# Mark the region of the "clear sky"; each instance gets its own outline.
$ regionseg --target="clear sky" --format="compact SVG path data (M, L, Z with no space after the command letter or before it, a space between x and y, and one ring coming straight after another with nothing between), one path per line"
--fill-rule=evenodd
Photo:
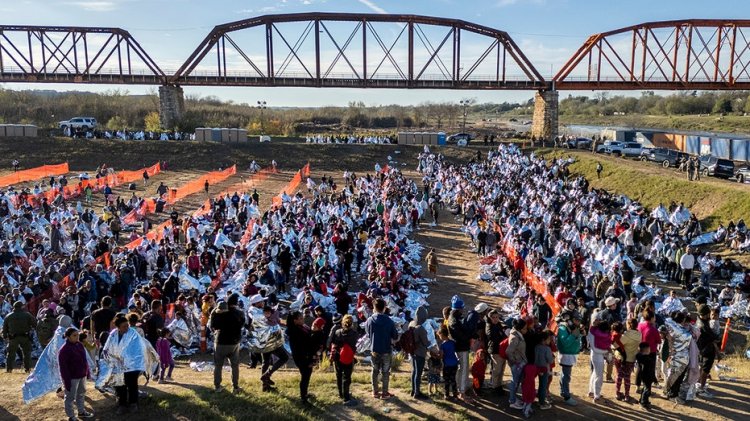
M384 13L426 15L466 20L508 32L544 77L549 78L585 40L588 35L644 22L690 18L746 18L750 16L750 2L738 0L640 0L620 1L598 0L249 0L245 1L217 0L1 0L0 5L0 23L7 25L112 26L128 30L164 70L175 70L215 25L266 14L312 12ZM306 89L296 88L221 88L185 87L186 94L213 95L226 100L253 103L257 100L266 100L270 106L342 105L351 100L360 100L369 105L398 103L413 104L425 101L457 101L463 98L474 98L481 102L524 101L533 95L527 91L509 91L393 90ZM79 85L3 84L8 89L105 90L113 86ZM135 86L124 86L130 93L144 93L154 88ZM247 33L248 42L262 44L263 39ZM476 44L477 51L485 48Z

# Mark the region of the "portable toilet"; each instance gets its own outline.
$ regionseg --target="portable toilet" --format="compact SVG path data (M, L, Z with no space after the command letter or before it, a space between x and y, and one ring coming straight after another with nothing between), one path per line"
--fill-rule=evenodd
M2 124L0 124L0 137L5 137L6 135L6 125Z
M221 129L217 128L212 128L211 131L211 136L210 140L216 142L221 142L222 137L222 133Z
M196 128L195 131L195 140L198 141L205 141L205 133L204 128Z
M439 132L437 135L437 144L440 145L446 145L446 134L443 132Z
M238 129L238 142L248 142L248 138L247 131L246 129Z

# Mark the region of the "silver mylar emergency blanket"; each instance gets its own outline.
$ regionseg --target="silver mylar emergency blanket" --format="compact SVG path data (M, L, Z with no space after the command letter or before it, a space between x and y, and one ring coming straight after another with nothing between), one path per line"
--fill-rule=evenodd
M186 348L190 346L191 342L191 332L188 327L186 321L183 319L174 319L167 327L171 333L174 340L181 346Z
M62 379L60 375L58 356L60 350L65 342L64 333L67 328L63 327L58 327L54 335L40 356L33 371L29 375L22 386L23 400L25 404L41 397L62 387ZM88 351L86 355L91 375L94 380L96 379L95 372L96 366Z
M279 325L270 326L266 323L266 319L263 313L263 309L251 306L247 313L252 320L252 330L248 338L248 348L250 352L259 353L264 353L273 351L283 346L285 341L284 334Z
M99 373L95 386L100 389L107 385L112 386L119 386L124 385L124 372L141 371L149 374L154 372L159 363L159 357L155 350L147 340L139 335L136 330L130 328L120 340L117 329L112 331L103 349L102 357L99 362Z

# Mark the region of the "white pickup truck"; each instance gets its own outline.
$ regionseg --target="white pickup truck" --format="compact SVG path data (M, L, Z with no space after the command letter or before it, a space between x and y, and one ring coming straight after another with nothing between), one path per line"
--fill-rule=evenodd
M69 120L65 121L61 121L58 123L58 127L64 130L68 128L76 130L80 129L89 130L93 129L97 127L97 122L95 118L91 117L74 117Z
M640 143L634 142L613 142L609 147L605 148L605 153L619 156L628 157L640 157L642 152L644 148Z

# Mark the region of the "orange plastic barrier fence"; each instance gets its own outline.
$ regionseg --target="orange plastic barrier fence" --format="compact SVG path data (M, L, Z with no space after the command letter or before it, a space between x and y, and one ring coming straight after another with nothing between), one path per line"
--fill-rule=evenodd
M189 182L177 189L171 191L166 198L167 203L173 204L185 197L198 191L203 188L206 180L216 183L221 181L236 173L236 165L223 171L212 172L202 176ZM135 224L141 218L148 214L156 212L156 200L148 198L144 200L138 208L131 211L121 219L125 224Z
M132 210L122 218L123 222L130 225L134 224L141 218L150 213L154 213L156 210L156 201L150 198L144 200L139 207Z
M310 173L310 164L308 163L301 169L297 172L284 189L282 189L278 195L272 198L272 203L274 207L280 205L282 200L281 197L284 193L288 195L294 192L301 183L303 178L304 177L308 177Z
M28 204L34 207L39 207L45 197L48 202L52 202L60 193L65 200L82 196L86 188L90 186L94 191L103 190L108 183L112 187L119 184L133 181L142 176L143 171L147 171L150 176L160 173L160 164L158 163L153 166L136 171L125 171L114 174L109 174L98 179L81 180L77 185L69 185L62 188L51 189L36 195L29 195L26 200ZM17 198L14 204L18 206Z
M150 178L157 174L161 173L161 167L160 163L157 163L149 167L134 171L126 171L124 170L117 173L117 179L116 184L128 183L134 181L138 180L143 178L143 172L146 171Z
M171 220L168 220L153 229L148 232L145 237L149 241L153 240L160 241L163 237L164 227L171 227ZM142 236L124 246L131 251L138 247L141 243L143 238Z
M538 294L542 295L552 311L553 316L557 316L561 310L559 303L555 300L553 295L549 292L547 284L529 269L516 249L510 243L504 242L501 249L504 255L511 261L514 268L520 268L522 280L528 285L532 287ZM553 318L549 323L549 327L553 332L557 332L557 325ZM495 229L502 238L502 231L498 225L494 224Z
M243 249L249 242L252 236L252 232L254 227L255 222L255 218L251 218L248 222L246 229L240 241L240 243Z
M722 338L720 350L722 352L724 352L728 341L730 329L731 319L731 317L728 317L725 326L724 332Z
M172 192L168 195L167 202L171 204L189 195L200 191L204 189L205 183L207 180L210 185L215 184L220 182L235 174L236 174L236 164L224 170L211 172L189 182Z
M231 194L237 191L242 191L256 186L275 171L270 166L252 175L246 180L240 183L236 184L217 195L213 199L217 199L221 198L227 194ZM204 203L204 205L193 213L192 217L199 217L208 213L211 209L211 203L209 198Z
M221 278L226 267L228 263L228 261L226 258L222 258L219 269L218 270L211 283L211 287L215 290L220 286L221 282Z
M70 171L67 161L66 163L51 165L46 165L29 169L19 171L0 177L0 187L3 187L22 182L35 180L54 175L54 176L65 174Z

